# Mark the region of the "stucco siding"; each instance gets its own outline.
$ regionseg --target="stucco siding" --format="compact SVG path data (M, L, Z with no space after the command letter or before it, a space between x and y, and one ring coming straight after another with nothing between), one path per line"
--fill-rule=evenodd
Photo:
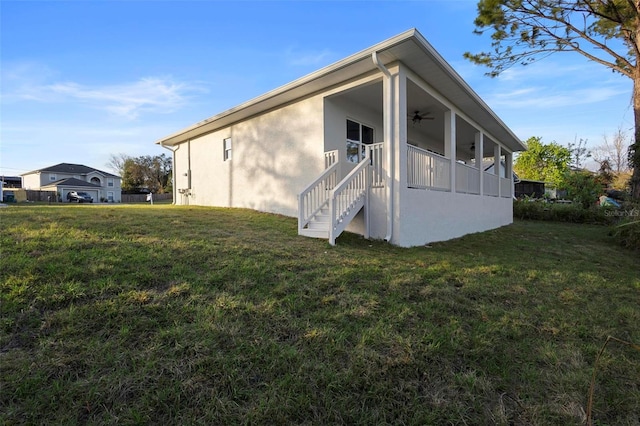
M430 191L415 189L407 189L403 191L400 210L396 218L395 231L392 242L398 245L407 247L459 237L467 234L485 231L513 223L512 200L508 198L472 195L435 191Z
M23 188L28 189L38 189L42 186L40 180L40 174L34 173L30 173L32 174L27 174L22 176L23 182Z
M181 145L175 154L177 189L186 188L189 159L191 164L191 197L177 195L177 204L248 208L291 216L297 216L297 194L309 183L315 179L324 168L323 116L322 96L314 96L235 124L227 128L201 136ZM232 138L232 159L224 161L224 138Z

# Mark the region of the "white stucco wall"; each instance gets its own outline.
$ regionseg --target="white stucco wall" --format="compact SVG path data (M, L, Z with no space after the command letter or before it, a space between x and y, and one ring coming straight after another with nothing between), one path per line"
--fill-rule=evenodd
M481 232L513 223L512 200L509 198L473 195L415 189L404 189L400 203L400 210L396 218L392 243L407 247L456 238L469 233Z
M187 197L178 193L176 197L177 204L247 208L297 217L297 194L320 174L324 167L323 114L323 97L317 95L235 124L227 128L195 138L189 142L181 144L175 153L176 189L188 188L188 165L190 157L191 171L191 195ZM229 136L232 140L232 160L223 160L223 140Z
M26 189L38 189L42 186L40 180L40 174L38 173L32 173L22 176L22 180L23 188Z

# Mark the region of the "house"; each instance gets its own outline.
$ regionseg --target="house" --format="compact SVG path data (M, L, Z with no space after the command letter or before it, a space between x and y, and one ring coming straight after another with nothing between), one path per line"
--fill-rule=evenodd
M59 201L66 201L67 194L71 191L82 191L87 193L96 201L121 202L121 180L119 176L83 165L65 163L61 163L53 166L28 172L22 175L23 187L28 190L50 191L56 194Z
M412 29L247 102L191 126L155 142L173 153L175 204L247 208L298 217L298 234L328 239L331 245L344 229L372 238L383 239L400 246L416 246L511 224L513 187L512 166L513 152L526 149L522 142L444 60L417 30ZM504 176L482 170L483 160L505 163Z

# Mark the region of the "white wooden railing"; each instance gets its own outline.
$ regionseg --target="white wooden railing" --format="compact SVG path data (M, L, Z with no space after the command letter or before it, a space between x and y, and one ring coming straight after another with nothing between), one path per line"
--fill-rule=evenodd
M331 150L333 151L328 151L324 153L325 157L325 169L327 169L332 165L338 162L338 158L339 152L338 150Z
M414 146L408 144L408 168L408 185L410 188L443 190L447 191L451 190L450 179L450 159Z
M338 181L338 169L339 163L335 162L328 167L318 178L304 189L298 196L298 227L299 231L305 228L311 220L329 200L331 193Z
M344 231L346 227L361 208L367 204L368 200L370 173L370 159L368 151L366 158L359 163L331 192L329 199L330 220L329 241L330 245L335 245L336 238ZM365 238L368 238L368 224L365 225L366 233Z
M472 194L480 194L480 180L479 169L462 163L456 163L456 192Z
M484 172L483 180L484 184L483 185L483 191L484 195L493 196L498 196L498 190L499 180L498 176L492 173Z
M384 161L383 142L368 145L370 162L371 166L371 188L380 188L384 187L385 180L384 165Z
M512 196L512 180L507 178L502 178L501 176L500 181L500 196L506 198L511 198Z

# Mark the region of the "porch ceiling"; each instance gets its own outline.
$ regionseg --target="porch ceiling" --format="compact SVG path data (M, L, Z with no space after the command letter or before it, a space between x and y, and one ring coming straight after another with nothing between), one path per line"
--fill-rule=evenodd
M371 58L372 52L377 52L381 63L388 64L398 61L404 64L425 81L438 90L439 94L481 125L511 151L520 151L526 149L521 141L436 51L416 29L412 29L362 51L254 99L207 119L156 142L161 145L172 146L204 133L211 132L275 108L281 105L322 91L364 74L378 71ZM421 108L408 104L409 111Z

